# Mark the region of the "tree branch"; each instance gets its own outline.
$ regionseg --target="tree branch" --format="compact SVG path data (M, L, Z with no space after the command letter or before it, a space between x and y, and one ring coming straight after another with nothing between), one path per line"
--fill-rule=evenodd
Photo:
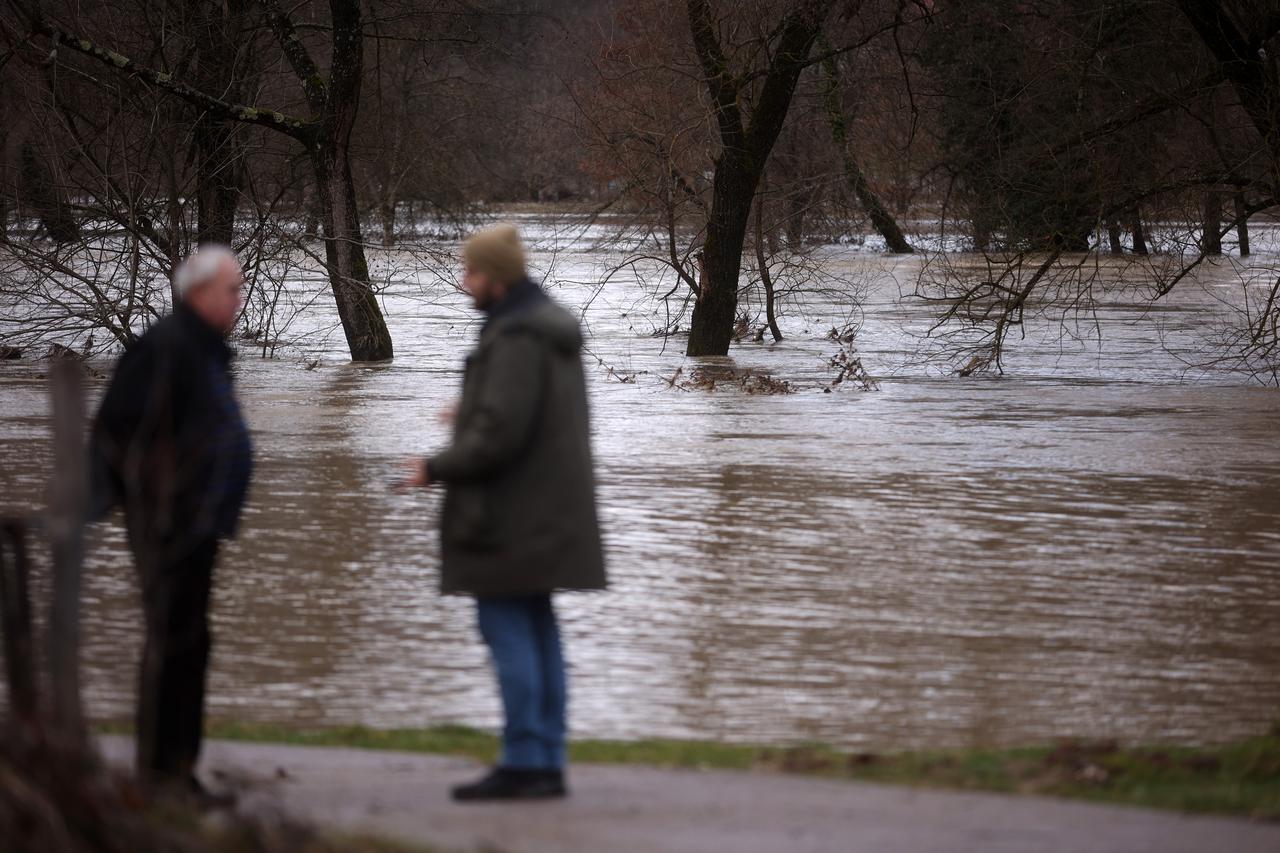
M730 140L739 139L743 136L743 126L737 98L740 85L732 78L727 61L717 37L709 0L688 0L687 4L691 33L697 58L703 70L708 88L715 106L723 144L727 145Z
M809 54L828 11L828 4L819 0L808 0L787 13L776 54L771 63L746 133L748 151L755 153L759 147L769 148L776 137L784 121L800 74L810 63ZM767 145L761 145L767 139Z
M274 0L261 0L261 4L266 13L268 20L286 58L301 82L314 118L319 118L326 111L328 100L327 85L317 66L299 37L292 21Z
M138 64L128 57L99 45L88 39L76 36L41 19L33 21L34 31L49 38L56 46L61 45L115 69L121 75L139 78L168 93L202 109L231 120L263 126L304 141L308 139L314 127L311 123L282 113L278 111L224 101L174 79L170 74Z

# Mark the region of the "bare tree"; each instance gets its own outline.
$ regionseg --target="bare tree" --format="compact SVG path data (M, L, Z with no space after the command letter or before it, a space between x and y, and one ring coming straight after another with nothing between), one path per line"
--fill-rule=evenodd
M709 0L688 0L688 19L694 47L710 95L720 143L712 180L712 196L703 249L702 277L692 316L687 353L691 355L723 355L728 352L736 319L739 277L752 200L770 152L781 129L801 72L808 66L810 51L829 12L829 3L810 0L796 4L747 51L754 56L763 48L772 54L764 68L734 68L721 40L720 27ZM742 110L748 87L758 79L759 84L749 116Z
M848 135L842 96L842 90L838 56L830 53L828 48L829 55L823 60L825 98L824 105L833 140L840 153L844 175L849 187L867 214L874 228L885 239L888 249L895 253L911 253L913 249L905 237L899 224L872 188L865 175Z
M359 0L331 0L330 68L327 79L320 71L289 17L274 3L264 2L265 13L284 55L302 85L311 115L305 120L278 111L238 103L208 93L166 71L157 70L62 27L36 10L27 10L27 19L32 29L55 44L86 57L117 74L137 78L220 119L260 126L295 139L307 152L314 171L325 238L326 260L330 284L353 360L374 361L389 359L393 353L391 339L370 281L362 236L350 155L350 141L359 103L363 50Z
M968 46L944 28L935 32L935 61L947 56L950 72L939 79L940 127L948 128L953 180L970 188L968 217L985 262L976 264L933 258L920 277L920 294L943 305L936 335L951 346L960 373L1000 369L1008 335L1031 310L1047 317L1089 313L1101 293L1130 281L1147 282L1147 299L1163 299L1226 251L1222 237L1236 228L1246 250L1248 218L1280 203L1276 166L1278 78L1273 53L1280 23L1274 4L1195 2L1103 5L1074 0L1004 6L1002 35L980 26L994 10L963 7L952 23L974 14L979 39ZM1254 299L1247 288L1239 332L1222 336L1238 361L1276 358L1275 302ZM1122 251L1120 224L1129 225L1134 259L1115 282L1082 253L1100 222L1105 226L1111 251ZM1039 62L1038 80L1071 79L1077 104L1070 110L1051 110L1033 85L993 86L992 82L1016 80L1021 62ZM989 106L968 105L972 115L954 112L956 82L971 79ZM993 129L1000 141L998 151L985 146ZM1229 191L1236 201L1229 216L1222 203ZM1240 267L1242 286L1252 274ZM1149 234L1142 217L1158 226Z

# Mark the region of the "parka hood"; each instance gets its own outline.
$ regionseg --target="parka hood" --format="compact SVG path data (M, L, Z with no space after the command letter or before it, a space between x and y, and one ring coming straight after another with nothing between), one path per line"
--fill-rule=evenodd
M494 331L501 334L524 330L536 333L557 349L567 353L579 353L583 344L583 338L579 322L570 312L549 298L545 298L521 310L493 320Z

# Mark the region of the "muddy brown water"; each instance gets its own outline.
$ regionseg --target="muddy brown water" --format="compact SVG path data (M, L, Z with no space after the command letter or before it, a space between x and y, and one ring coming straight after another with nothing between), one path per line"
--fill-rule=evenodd
M867 286L858 346L881 391L821 393L836 346L824 333L856 316L830 293L791 308L782 345L740 344L734 359L798 383L800 391L782 397L672 389L662 377L693 366L649 330L664 317L632 270L598 288L611 257L575 243L549 251L546 235L534 258L565 303L586 307L599 490L613 585L606 594L563 596L561 603L573 676L572 725L576 737L694 737L749 742L819 740L866 749L1040 742L1065 735L1183 743L1214 741L1263 732L1280 714L1280 393L1235 375L1186 369L1234 291L1230 275L1208 279L1153 311L1118 295L1070 333L1043 322L1014 344L1003 379L945 377L917 356L928 310L899 299L918 265L831 249L840 275ZM268 361L243 350L236 377L256 443L257 469L241 537L225 549L218 573L210 713L217 718L290 724L419 727L451 721L495 727L499 710L468 600L436 594L435 493L401 496L386 488L403 457L439 446L445 435L435 416L457 391L461 357L478 326L462 300L406 255L377 257L398 358L390 365L357 367L343 362L341 336L320 309L294 323L297 346ZM86 591L85 694L98 719L128 718L139 642L137 592L117 518L92 530ZM30 512L40 504L51 460L43 364L0 364L0 512Z

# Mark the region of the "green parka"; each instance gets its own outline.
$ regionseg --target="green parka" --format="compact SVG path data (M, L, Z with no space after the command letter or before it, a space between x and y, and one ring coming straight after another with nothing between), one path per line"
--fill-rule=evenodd
M530 594L570 589L603 589L606 582L596 508L585 383L581 357L582 335L576 319L526 280L515 307L491 317L468 360L451 445L427 461L430 480L445 483L446 492L441 523L441 591L486 596Z

